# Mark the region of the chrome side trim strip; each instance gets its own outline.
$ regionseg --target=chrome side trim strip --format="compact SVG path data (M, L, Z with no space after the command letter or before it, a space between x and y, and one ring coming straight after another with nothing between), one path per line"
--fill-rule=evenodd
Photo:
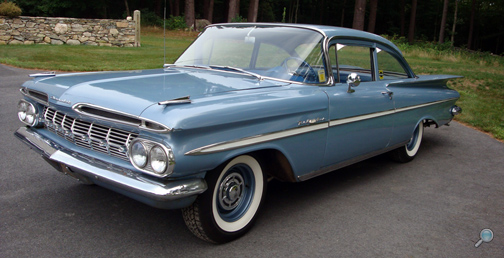
M415 109L433 105L442 103L458 99L456 98L453 98L449 99L431 102L418 105L410 106L397 109L393 110L389 110L375 113L362 115L351 117L339 119L332 120L328 123L330 127L344 124L356 122L365 120L379 117L389 115L396 113L402 112Z
M393 114L396 112L393 110L389 110L387 111L379 112L370 114L362 115L351 117L333 120L330 121L329 124L330 127L344 124L356 122L360 121L374 118L388 115Z
M424 107L428 106L442 103L447 102L454 100L456 100L459 98L451 98L449 99L443 100L431 102L423 104L413 106L405 107L397 109L396 110L397 113L406 111L410 110Z
M185 153L185 155L200 155L218 152L239 148L261 143L297 135L319 130L328 128L328 122L307 126L266 134L243 138L231 141L222 142L201 147L190 151Z
M409 142L407 141L376 151L342 162L322 168L319 170L313 171L303 175L297 177L299 181L304 181L335 170L351 165L370 158L387 152L392 150L403 146Z
M276 132L243 138L235 140L222 142L208 145L186 152L185 155L201 155L213 153L230 150L279 139L306 133L331 127L351 123L389 115L414 109L451 101L458 99L456 98L449 99L431 102L423 104L406 107L393 110L389 110L375 113L339 119L329 121L329 122L307 126Z

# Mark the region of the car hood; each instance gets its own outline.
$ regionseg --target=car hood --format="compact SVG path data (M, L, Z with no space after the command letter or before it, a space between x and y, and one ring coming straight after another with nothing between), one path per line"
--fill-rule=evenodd
M269 80L260 80L255 77L246 74L190 68L171 68L165 69L131 71L79 73L57 75L53 77L42 77L26 82L23 86L35 90L47 93L50 103L66 106L72 106L78 103L84 103L91 104L138 116L148 107L161 101L170 100L187 96L194 100L210 95L221 94L227 92L269 87L276 87L288 84L288 83Z

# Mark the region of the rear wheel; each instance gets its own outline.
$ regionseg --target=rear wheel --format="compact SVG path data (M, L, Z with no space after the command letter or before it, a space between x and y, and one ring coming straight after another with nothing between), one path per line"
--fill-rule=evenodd
M390 152L390 155L392 159L399 162L404 163L408 162L414 159L420 147L423 136L423 132L424 128L423 121L418 124L418 125L413 133L413 134L409 142L405 145L404 146L394 150Z
M208 186L208 190L201 194L191 206L183 209L183 214L184 220L190 231L198 237L206 241L214 243L223 243L231 241L240 237L246 233L252 226L256 218L262 202L266 189L266 179L264 175L260 164L254 157L247 155L242 155L233 159L224 166L220 166L212 171L208 172L206 179Z

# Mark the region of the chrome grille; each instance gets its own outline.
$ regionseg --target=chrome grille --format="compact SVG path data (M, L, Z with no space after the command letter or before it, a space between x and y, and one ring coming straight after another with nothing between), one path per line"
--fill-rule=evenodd
M48 130L53 132L78 146L82 147L113 156L124 160L128 160L127 151L127 147L132 140L136 138L139 134L84 121L68 116L61 112L48 107L45 107L43 115L45 122L45 126Z

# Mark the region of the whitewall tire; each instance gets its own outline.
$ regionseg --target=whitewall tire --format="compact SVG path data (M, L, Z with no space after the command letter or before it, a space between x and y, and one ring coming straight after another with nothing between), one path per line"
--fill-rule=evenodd
M183 209L183 216L186 224L193 234L206 241L214 243L223 243L231 241L245 234L252 226L260 209L266 189L266 179L263 173L263 170L258 160L252 156L248 155L242 155L233 159L226 164L208 172L206 178L208 186L208 190L201 194L197 199L190 207Z

